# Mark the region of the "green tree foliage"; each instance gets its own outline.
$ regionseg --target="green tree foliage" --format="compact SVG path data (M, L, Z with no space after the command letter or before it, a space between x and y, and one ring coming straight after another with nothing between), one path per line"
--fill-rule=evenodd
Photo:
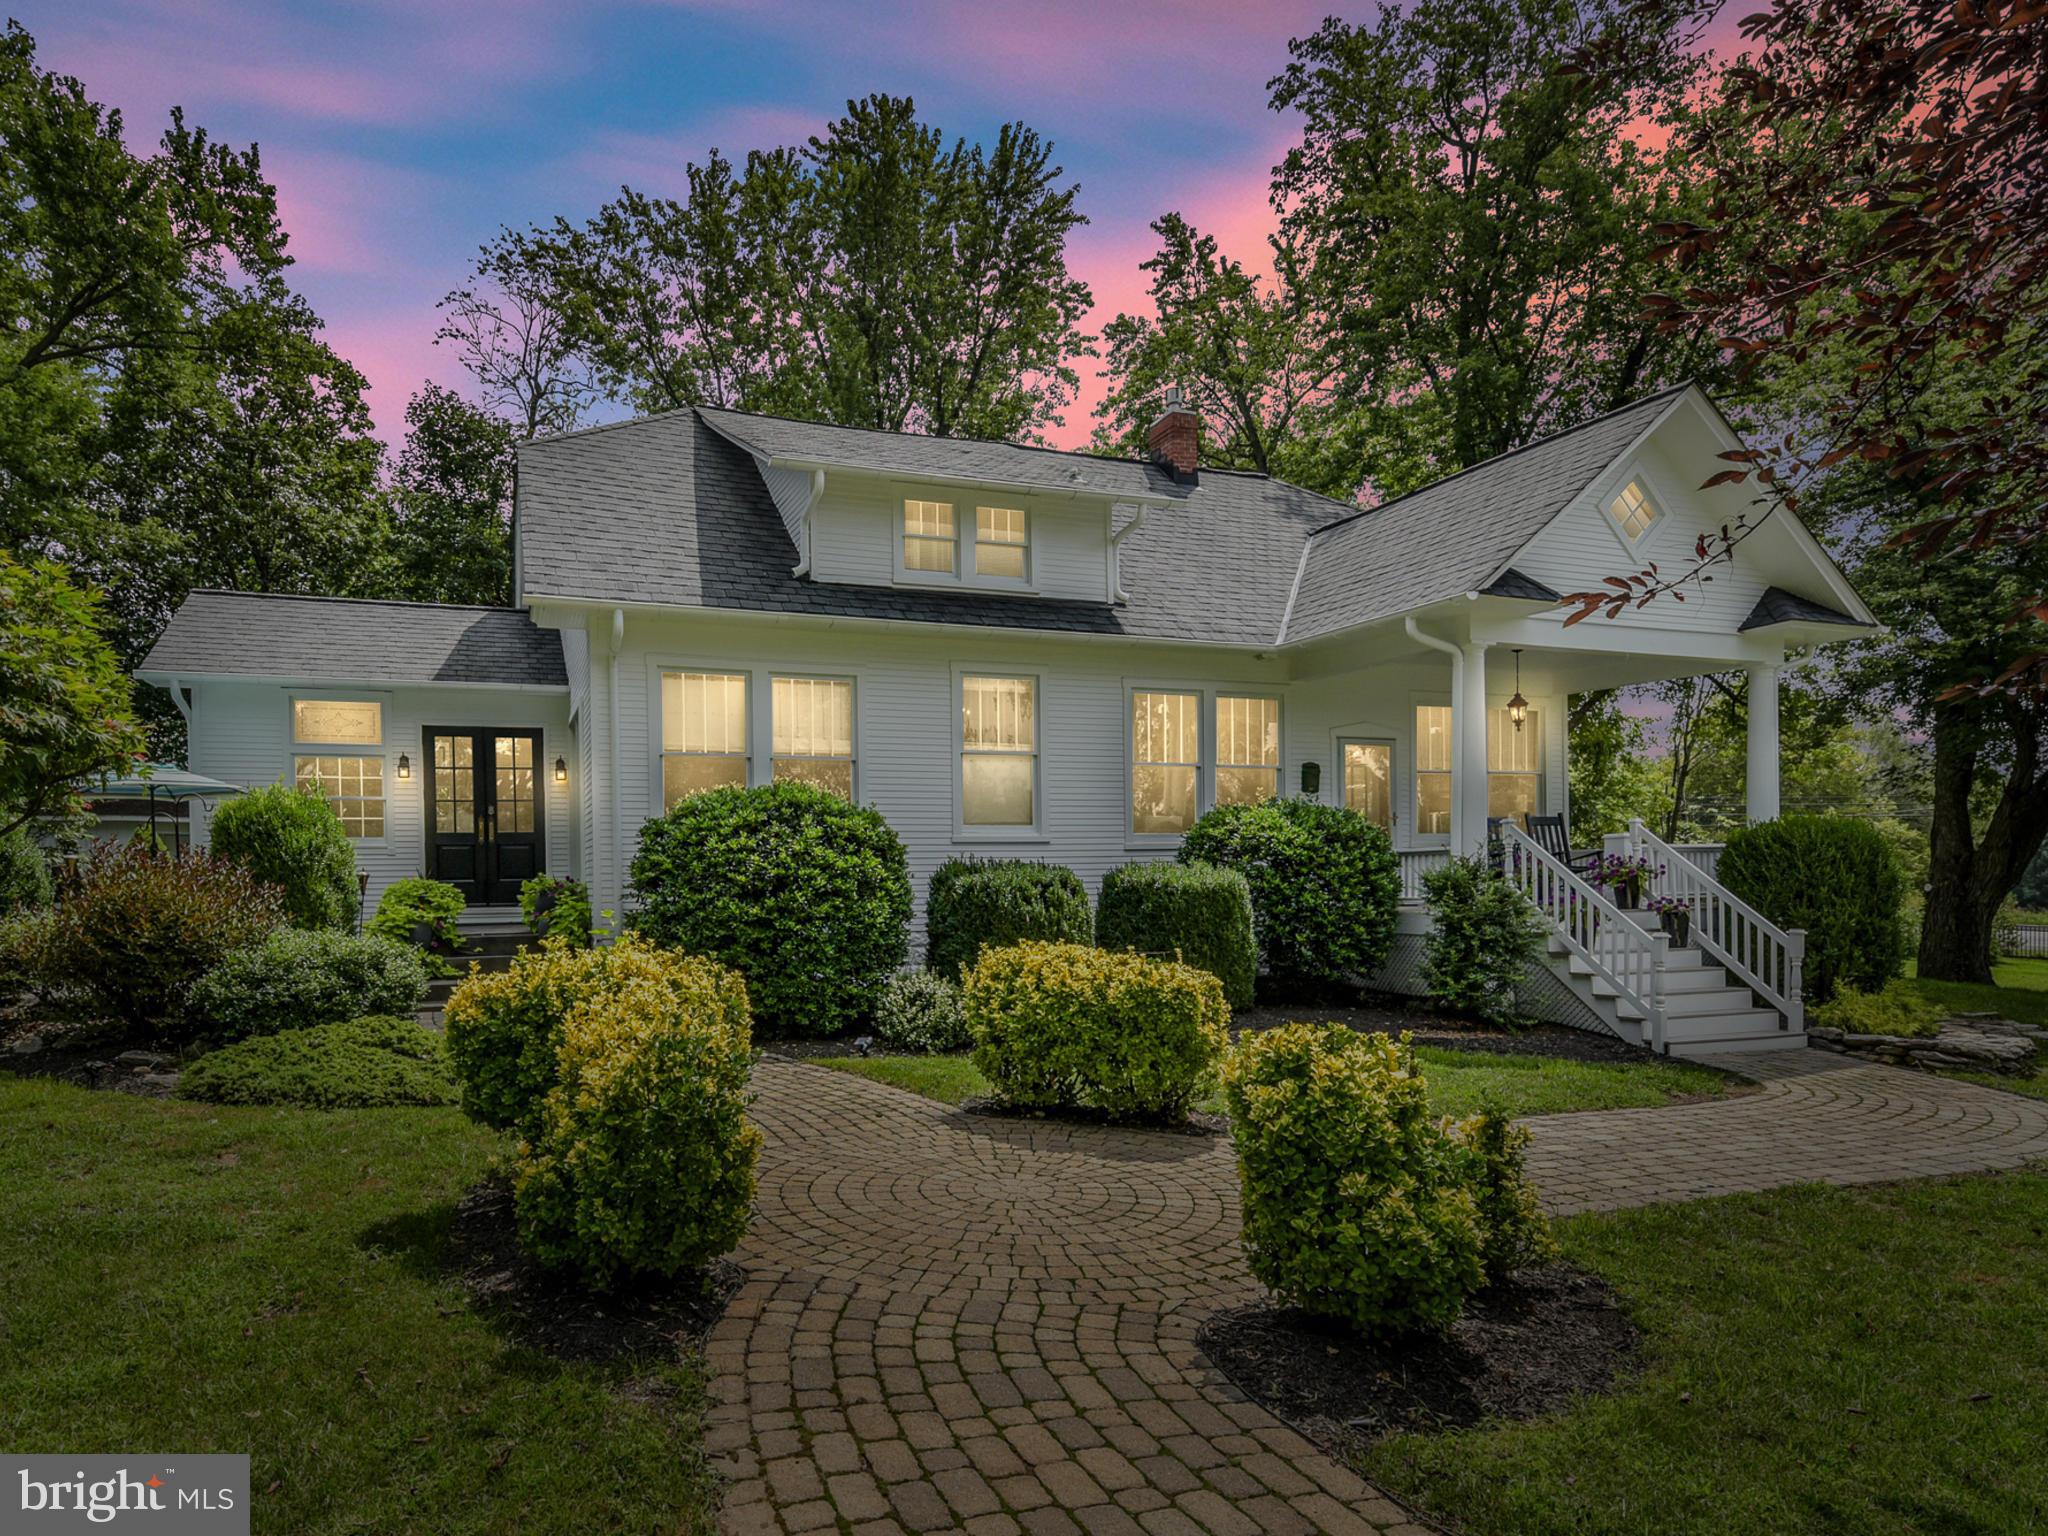
M1620 691L1608 689L1572 697L1569 708L1568 745L1569 798L1571 829L1575 842L1587 845L1606 833L1625 830L1632 818L1662 826L1669 803L1668 782L1660 762L1649 755L1649 721L1625 709Z
M1845 984L1873 992L1901 973L1903 956L1901 920L1904 882L1898 863L1882 835L1866 823L1839 817L1794 815L1745 827L1731 835L1717 865L1715 878L1781 928L1806 930L1804 982L1808 997L1826 1002Z
M600 386L646 411L705 403L875 428L990 438L1031 438L1058 422L1078 383L1075 362L1088 345L1078 326L1093 297L1066 269L1066 240L1084 220L1048 144L1022 123L1003 125L992 146L953 141L917 119L912 100L878 95L848 104L846 115L802 147L751 152L741 167L717 153L684 169L689 191L678 201L626 190L587 223L506 236L486 253L493 266L542 275L576 352L587 359Z
M496 605L511 602L512 565L510 524L513 474L513 431L509 425L445 388L430 382L409 401L406 412L407 438L392 473L392 592L419 601Z
M88 778L129 769L141 752L142 738L130 712L128 685L117 658L102 634L102 609L98 595L75 587L60 567L46 561L19 562L0 549L0 835L11 833L34 818L70 815L81 809L80 792Z

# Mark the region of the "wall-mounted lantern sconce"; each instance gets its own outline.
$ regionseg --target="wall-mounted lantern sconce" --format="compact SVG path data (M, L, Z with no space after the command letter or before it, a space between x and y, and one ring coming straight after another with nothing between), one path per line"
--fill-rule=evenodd
M568 777L568 772L565 758L559 755L554 766L554 779L557 784L566 784Z
M411 773L409 758L407 754L402 752L398 760L397 769L397 778L402 781L410 779Z

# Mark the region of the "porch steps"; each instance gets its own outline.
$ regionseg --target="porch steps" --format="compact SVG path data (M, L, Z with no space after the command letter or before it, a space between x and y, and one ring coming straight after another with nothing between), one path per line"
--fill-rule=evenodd
M1696 947L1669 949L1664 976L1664 1037L1669 1055L1684 1057L1723 1052L1804 1048L1805 1033L1788 1029L1775 1009L1760 1006L1754 994ZM1546 945L1548 966L1615 1035L1634 1044L1646 1044L1646 1016L1595 972L1590 963L1570 950L1562 938L1553 934ZM1640 916L1631 913L1631 919L1647 927Z
M496 972L509 969L514 957L534 942L534 936L515 912L509 917L490 912L479 916L467 914L457 923L465 941L465 948L450 960L459 974L431 980L422 1011L439 1012L457 985L470 974L472 963L481 971Z

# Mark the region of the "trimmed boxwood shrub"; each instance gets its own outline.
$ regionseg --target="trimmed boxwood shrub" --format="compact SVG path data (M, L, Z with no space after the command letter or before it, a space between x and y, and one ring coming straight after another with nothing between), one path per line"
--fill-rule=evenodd
M1218 978L1192 966L1070 944L1029 942L985 951L962 985L967 1015L975 1039L974 1062L1005 1100L1024 1109L1097 1109L1113 1118L1183 1119L1228 1043L1229 1010Z
M195 1027L213 1038L229 1040L306 1028L372 1015L409 1016L425 999L429 980L417 950L377 935L282 929L255 945L232 953L199 980L190 1005Z
M1043 861L970 858L949 859L936 870L927 885L927 967L945 977L956 977L972 966L985 946L1000 946L1026 941L1090 944L1093 939L1093 920L1085 887L1073 869Z
M1184 838L1178 857L1182 863L1208 863L1239 871L1249 884L1261 961L1272 985L1282 993L1321 994L1351 978L1377 972L1385 963L1392 945L1399 894L1397 859L1387 835L1359 813L1307 799L1275 799L1260 804L1219 807L1202 816Z
M25 828L18 828L0 837L0 920L18 911L43 909L50 905L53 893L49 865L44 853Z
M1358 1035L1342 1025L1297 1023L1239 1037L1222 1069L1243 1195L1243 1241L1250 1270L1283 1300L1369 1335L1447 1329L1484 1279L1484 1231L1470 1157L1430 1106L1410 1048L1383 1035Z
M607 985L575 1002L561 1021L555 1082L519 1148L514 1170L515 1208L523 1243L542 1263L577 1270L591 1284L606 1286L628 1276L668 1276L700 1265L734 1247L745 1232L762 1134L744 1118L752 1054L746 986L739 974L708 959L628 944L606 951Z
M222 803L211 817L210 848L215 857L242 864L260 880L280 888L290 923L303 929L353 929L359 900L354 847L333 807L319 793L278 784L257 789Z
M176 1092L182 1098L227 1105L288 1105L320 1110L443 1105L455 1103L456 1091L440 1037L405 1017L369 1016L249 1039L202 1056L182 1072Z
M717 959L745 976L755 1018L770 1032L833 1034L868 1016L877 990L905 962L912 897L903 844L879 813L805 784L783 782L749 789L717 789L690 796L644 826L631 868L632 926L657 943Z
M960 1050L973 1043L958 984L930 970L898 972L885 985L877 1001L874 1021L877 1035L892 1048L915 1053L936 1053Z
M1543 931L1536 909L1518 889L1480 858L1459 856L1423 875L1423 889L1434 922L1424 941L1423 980L1430 998L1445 1008L1493 1023L1513 1018L1517 1009L1517 989L1522 985L1542 943Z
M452 991L442 1014L451 1062L461 1086L463 1108L474 1118L494 1128L510 1128L528 1117L556 1081L558 1044L562 1022L573 1007L609 986L615 987L652 960L652 946L630 934L607 950L578 950L559 944L522 951L503 972L475 971Z
M468 903L460 890L451 884L422 877L406 877L393 882L382 892L377 910L365 926L367 932L413 947L424 955L429 975L446 977L457 973L446 957L459 953L465 944L457 924ZM423 926L427 934L424 944L417 942Z
M1882 835L1864 821L1843 817L1795 815L1738 829L1729 836L1714 878L1780 928L1806 930L1804 981L1808 999L1825 1003L1844 984L1874 993L1903 972L1903 879L1896 856Z
M82 863L75 886L58 905L35 919L41 927L33 946L40 968L38 983L60 990L86 1013L177 1044L190 1034L188 1004L199 979L232 953L258 943L286 921L279 890L256 879L243 865L198 850L172 861L139 848L102 845Z
M1258 959L1253 932L1253 914L1249 884L1239 872L1201 863L1138 862L1112 869L1105 875L1098 900L1095 941L1105 950L1129 949L1159 958L1176 959L1216 975L1233 1010L1252 1004Z

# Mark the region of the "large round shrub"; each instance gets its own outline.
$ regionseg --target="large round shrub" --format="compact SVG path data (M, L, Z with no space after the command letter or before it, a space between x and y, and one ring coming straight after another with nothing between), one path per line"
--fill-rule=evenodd
M593 993L572 1006L561 1025L556 1079L520 1149L514 1171L515 1207L523 1242L535 1257L603 1287L627 1276L676 1274L732 1249L745 1232L762 1135L745 1119L751 1058L747 989L739 974L708 959L642 948L629 954L620 984Z
M884 986L877 1001L874 1020L876 1032L887 1045L899 1050L920 1053L954 1052L972 1043L958 983L929 970L897 972Z
M1903 972L1903 879L1896 856L1883 835L1863 821L1843 817L1795 815L1738 829L1730 835L1716 867L1716 880L1781 928L1806 930L1804 982L1808 999L1825 1003L1843 984L1874 993Z
M192 992L191 1011L196 1028L214 1038L230 1040L318 1026L371 1015L408 1016L425 1000L429 980L417 951L377 935L283 928L252 947L234 952L202 978Z
M1509 1020L1517 1013L1520 992L1542 946L1543 928L1533 903L1482 859L1458 856L1423 875L1423 887L1433 922L1424 942L1422 978L1430 998L1445 1008L1490 1022Z
M354 847L332 805L319 793L278 784L257 789L222 803L213 815L209 843L214 856L244 865L257 878L280 889L291 925L308 929L350 929L355 923L359 898Z
M1399 893L1397 861L1388 836L1361 814L1307 799L1276 799L1253 805L1218 807L1200 818L1185 837L1178 856L1182 863L1207 863L1239 871L1249 884L1261 961L1273 986L1282 993L1320 993L1354 976L1369 975L1384 966L1392 944Z
M1228 1043L1229 1008L1217 977L1191 966L1075 945L1029 942L985 951L966 975L963 988L967 1017L976 1041L973 1061L1005 1100L1024 1108L1092 1108L1116 1118L1182 1119Z
M204 1055L182 1072L176 1092L180 1098L230 1105L288 1105L321 1110L444 1105L455 1102L456 1092L440 1037L407 1018L370 1016L250 1039Z
M1234 1009L1252 1003L1258 962L1249 884L1240 872L1200 863L1138 862L1112 869L1104 877L1097 908L1096 942L1107 950L1129 949L1160 958L1176 959L1215 975L1223 985L1226 999Z
M660 962L654 947L630 934L609 949L585 950L550 944L520 952L505 971L474 971L451 993L442 1015L451 1062L461 1086L463 1108L474 1118L495 1128L509 1128L527 1119L555 1083L561 1026L572 1007Z
M39 910L50 905L53 893L48 861L44 853L25 828L17 828L0 837L0 920L22 910Z
M944 977L956 977L975 962L984 947L1034 941L1088 944L1093 940L1093 920L1085 888L1074 870L1044 861L967 858L950 859L936 870L927 885L927 967Z
M242 865L195 850L174 861L139 848L102 846L83 862L74 888L44 917L35 948L41 970L38 982L61 990L87 1013L178 1044L191 1032L188 1004L199 979L232 953L258 943L286 920L278 889L259 881Z
M717 789L690 796L644 826L631 868L632 925L657 943L716 958L745 976L755 1018L770 1032L832 1034L869 1015L878 988L905 962L912 897L903 844L879 813L807 785L785 782L749 789Z
M1299 1023L1240 1037L1222 1068L1243 1195L1243 1242L1251 1272L1283 1300L1371 1335L1448 1328L1484 1277L1484 1236L1474 1159L1431 1110L1410 1049L1382 1035L1361 1036L1340 1025Z

